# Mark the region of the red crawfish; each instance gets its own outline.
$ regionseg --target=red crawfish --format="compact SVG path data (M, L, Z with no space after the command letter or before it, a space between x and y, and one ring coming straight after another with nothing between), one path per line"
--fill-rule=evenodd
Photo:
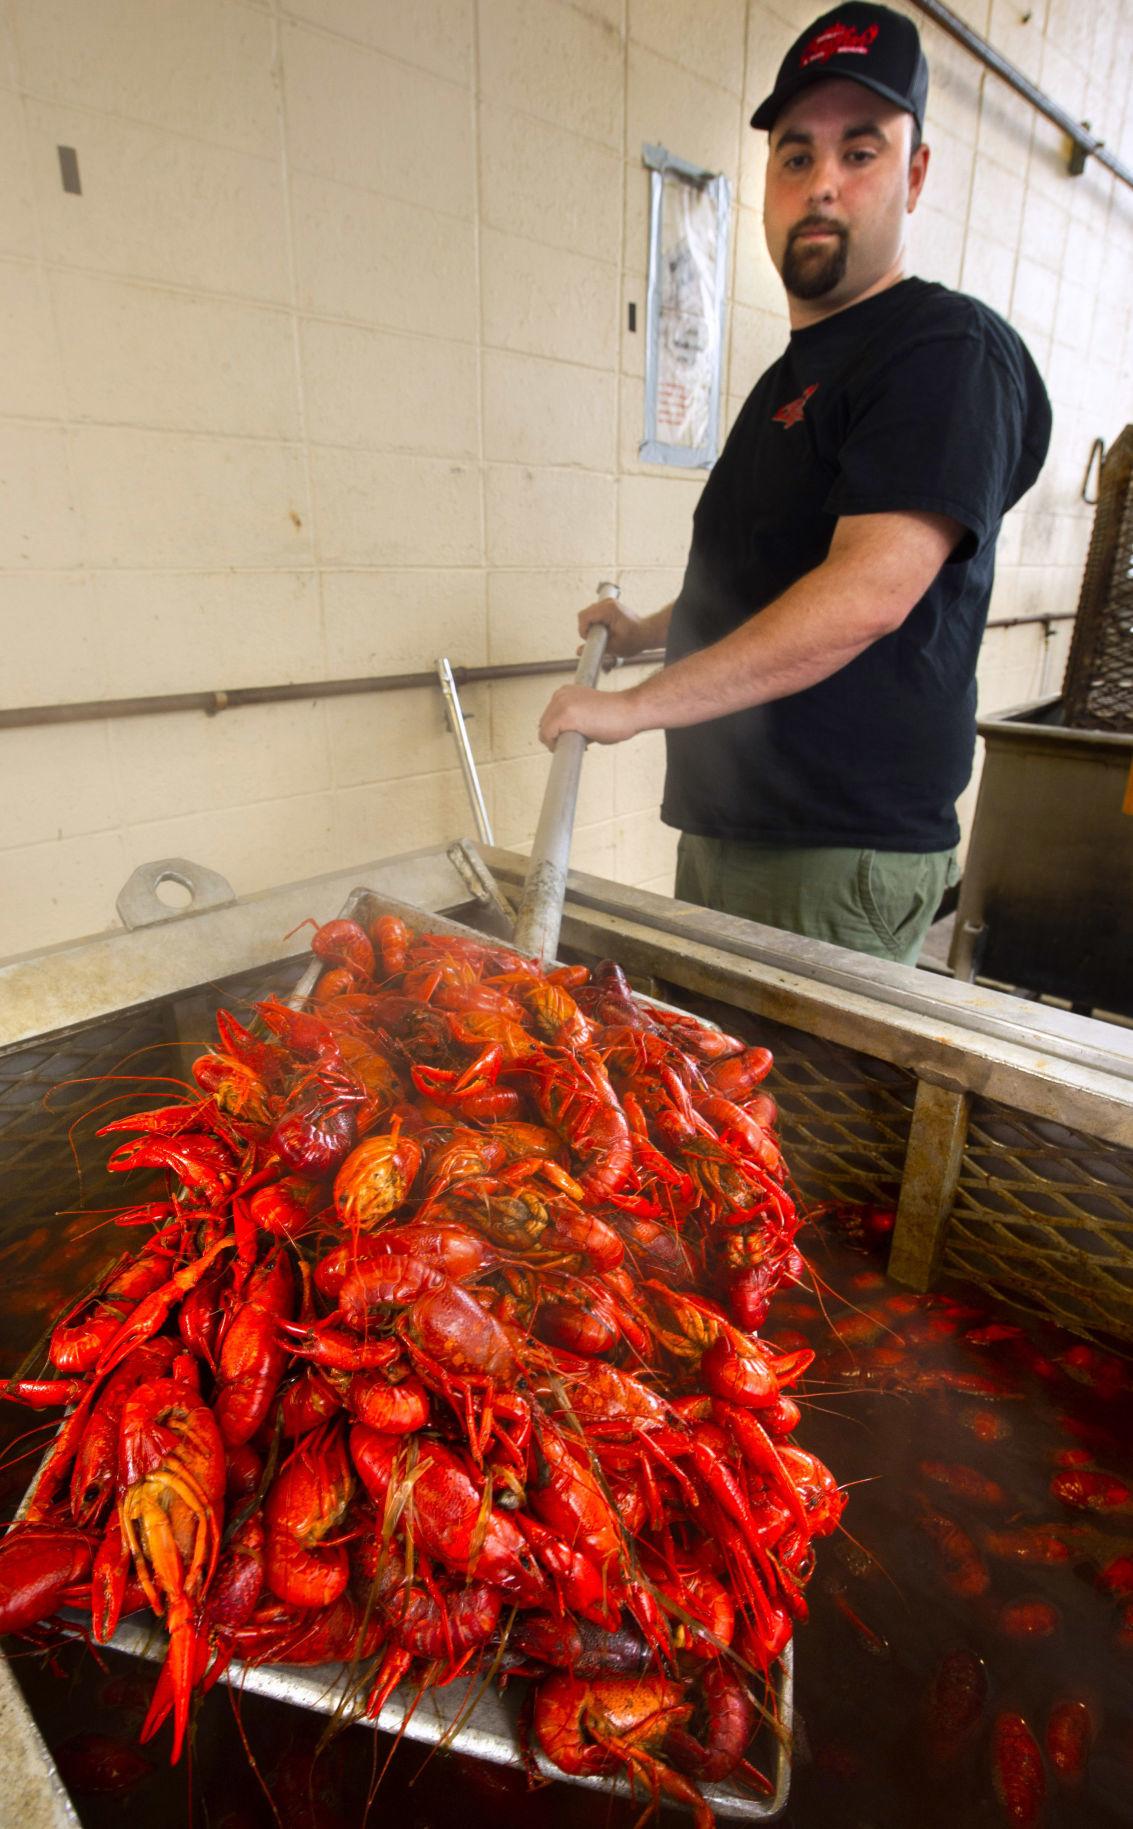
M537 1664L560 1668L582 1677L644 1674L650 1667L653 1653L643 1636L636 1630L623 1625L613 1631L573 1618L529 1611L518 1616L510 1636L508 1649Z
M486 1048L499 1047L503 1061L525 1060L532 1053L533 1039L520 1021L510 1018L499 1010L464 1009L445 1011L447 1036L462 1048L474 1049L478 1057ZM508 1121L508 1113L502 1109L503 1090L497 1087L477 1090L474 1076L469 1090L474 1096L467 1099L467 1115L483 1122ZM420 1060L421 1050L415 1045L412 1050L414 1057ZM421 1061L425 1065L442 1063ZM447 1102L442 1098L438 1104Z
M996 1717L992 1734L992 1774L995 1791L1008 1822L1022 1829L1033 1829L1039 1820L1046 1788L1041 1751L1025 1718L1017 1713L1005 1712Z
M1056 1703L1051 1710L1046 1723L1045 1744L1048 1760L1058 1779L1068 1785L1076 1783L1083 1777L1095 1730L1092 1714L1087 1704L1080 1700L1069 1699Z
M288 1252L283 1246L275 1248L251 1273L241 1299L224 1334L217 1370L217 1391L214 1404L216 1420L225 1443L233 1447L249 1441L266 1418L289 1356L280 1336L279 1323L292 1319L295 1297L295 1278Z
M122 1421L119 1464L119 1516L122 1534L151 1609L165 1621L170 1640L168 1656L174 1715L173 1762L178 1759L184 1739L196 1661L196 1613L216 1566L223 1523L225 1464L223 1445L211 1411L187 1386L171 1379L159 1379L138 1388L128 1398Z
M450 1188L459 1183L481 1180L503 1166L506 1156L504 1145L489 1132L476 1131L464 1126L455 1126L446 1133L442 1132L424 1144L423 1170L425 1191L418 1213L418 1218L428 1217L430 1210Z
M328 1015L340 1015L346 1006L346 999L354 997L357 980L347 967L336 966L323 971L310 995L310 1000L317 1011L333 1003L334 1009Z
M84 1795L110 1795L128 1790L152 1773L153 1767L136 1749L110 1736L90 1731L83 1731L70 1736L53 1748L53 1755L67 1788Z
M1054 1527L1032 1525L985 1531L980 1541L987 1554L997 1559L1017 1562L1022 1564L1051 1565L1068 1562L1071 1555L1070 1547Z
M614 960L603 960L593 970L590 984L581 992L580 999L587 1011L602 1024L614 1026L630 1026L643 1030L654 1028L653 1018L637 1000L622 969Z
M418 1091L428 1100L467 1122L489 1124L501 1120L508 1120L520 1116L520 1101L516 1091L496 1084L504 1061L504 1048L497 1042L492 1042L482 1048L473 1061L462 1071L418 1065L411 1066L411 1076Z
M954 1592L966 1597L976 1597L986 1592L990 1583L987 1570L971 1537L952 1519L922 1502L918 1520L920 1526L936 1545L943 1563L945 1579Z
M759 1721L758 1711L738 1673L722 1658L717 1658L708 1666L693 1693L695 1712L688 1724L670 1726L663 1743L664 1757L681 1771L703 1782L718 1782L738 1773L742 1782L767 1793L772 1789L763 1775L744 1758Z
M194 1132L176 1136L144 1135L118 1146L107 1160L107 1170L117 1173L141 1169L164 1169L180 1183L186 1204L222 1208L238 1177L238 1164L232 1149L218 1136L201 1132Z
M399 976L405 970L408 951L412 938L412 933L403 920L391 913L377 917L370 930L370 938L380 957L382 968L387 977Z
M557 1606L572 1617L613 1631L620 1622L622 1606L627 1597L621 1584L611 1579L609 1569L524 1511L515 1513L516 1520L536 1559L553 1582Z
M484 1486L461 1457L437 1441L412 1438L409 1442L354 1424L350 1434L350 1451L356 1470L379 1513L393 1529L403 1519L426 1554L458 1574L489 1582L523 1606L545 1606L551 1595L545 1579L535 1567L523 1535L511 1518L487 1500Z
M522 1369L510 1331L473 1294L439 1270L415 1260L391 1255L348 1277L340 1290L340 1310L353 1327L364 1332L371 1307L377 1302L406 1308L396 1328L418 1372L429 1387L440 1392L463 1418L474 1455L480 1460L493 1433L503 1449L521 1460L528 1425L528 1404L516 1391ZM518 1424L518 1439L514 1442L496 1423L499 1418ZM473 1391L484 1393L478 1422L473 1401Z
M1098 1573L1098 1585L1106 1592L1118 1598L1126 1598L1133 1597L1133 1555L1121 1554L1109 1561Z
M668 1350L681 1358L699 1360L699 1375L707 1391L731 1404L755 1408L776 1403L784 1386L794 1383L812 1365L815 1356L809 1348L783 1353L734 1326L715 1302L684 1292L672 1291L656 1279L649 1279L643 1286L650 1292L654 1306L672 1327L658 1326L658 1334Z
M271 1133L269 1146L287 1170L312 1180L335 1170L355 1145L358 1127L357 1110L367 1099L361 1081L341 1067L322 1066L303 1079Z
M49 1350L50 1363L63 1372L89 1372L97 1363L111 1340L119 1333L125 1319L145 1297L166 1284L174 1257L171 1231L149 1242L140 1255L129 1259L120 1257L107 1275L98 1293L81 1301L58 1322L52 1332Z
M309 1433L334 1417L342 1407L337 1391L331 1387L324 1373L313 1367L302 1372L281 1388L273 1414L277 1418L283 1437L293 1439ZM230 1475L229 1488L233 1488L231 1474L233 1455L244 1451L229 1448ZM259 1479L253 1481L250 1490L255 1490Z
M537 1422L533 1447L534 1473L528 1488L528 1506L535 1516L602 1566L616 1561L623 1553L624 1537L619 1519L583 1446L547 1420Z
M529 973L503 976L498 982L513 985L528 1015L533 1032L543 1041L562 1048L583 1048L588 1046L593 1038L593 1026L565 987L540 975Z
M247 1197L247 1210L257 1229L268 1233L278 1239L296 1240L312 1226L320 1199L320 1191L301 1176L284 1176L257 1187Z
M403 1205L415 1180L422 1158L421 1146L411 1137L403 1135L396 1128L390 1132L368 1137L347 1156L336 1174L334 1192L335 1204L342 1221L354 1233L369 1231Z
M1030 1598L1017 1598L1007 1602L1001 1607L998 1618L999 1628L1007 1637L1025 1639L1049 1637L1058 1629L1059 1615L1055 1607L1042 1599Z
M420 1379L411 1373L396 1377L387 1371L371 1370L347 1374L331 1372L327 1375L342 1394L343 1406L355 1419L380 1432L393 1435L412 1435L427 1425L431 1417L430 1393Z
M648 1020L701 1062L712 1062L743 1054L744 1046L740 1040L686 1012L666 1009L651 1004L648 1008Z
M920 1473L930 1481L976 1504L1005 1508L1008 1498L998 1483L968 1466L932 1460L923 1460L918 1463Z
M1050 1484L1051 1495L1065 1505L1074 1509L1104 1512L1133 1511L1133 1493L1124 1482L1105 1472L1075 1469L1056 1473Z
M982 1659L966 1647L957 1647L946 1653L936 1671L926 1698L926 1735L930 1754L936 1764L951 1763L977 1727L987 1703L988 1683L986 1667Z
M235 1652L235 1633L250 1620L261 1594L264 1580L264 1530L258 1511L232 1532L218 1560L216 1571L210 1583L196 1633L193 1684L207 1691L219 1680ZM139 1737L144 1742L152 1738L175 1705L172 1677L167 1663L161 1669Z
M375 1276L383 1275L379 1261L391 1256L406 1257L442 1270L459 1282L493 1266L497 1256L492 1246L482 1235L453 1221L437 1219L423 1223L419 1218L404 1227L390 1226L336 1246L319 1260L314 1273L315 1288L328 1300L336 1302L346 1278L357 1275L365 1282L367 1267L377 1265ZM375 1294L375 1304L382 1299Z
M777 1145L764 1128L745 1108L719 1094L693 1094L694 1105L699 1114L711 1124L719 1140L743 1159L755 1164L777 1178L785 1173L783 1159Z
M543 1119L571 1150L572 1170L590 1202L620 1198L634 1176L633 1141L627 1119L604 1067L592 1051L585 1058L547 1053L534 1054L528 1063L521 1063L509 1070L523 1076L530 1084L535 1102Z
M90 1532L56 1522L15 1522L0 1542L0 1634L20 1632L52 1614L71 1598L83 1598L88 1588L96 1539Z
M178 1350L177 1341L159 1337L136 1348L106 1381L92 1407L76 1451L70 1486L70 1508L73 1521L81 1527L91 1527L100 1522L115 1493L115 1476L120 1425L128 1396L139 1384L170 1374Z
M764 1047L747 1047L742 1053L712 1062L705 1067L704 1076L712 1091L727 1099L740 1102L747 1098L758 1084L768 1076L774 1063L772 1053Z
M360 1134L370 1130L378 1117L391 1111L404 1098L405 1088L402 1078L393 1062L382 1048L360 1037L344 1034L339 1041L343 1060L349 1072L361 1087L365 1096L357 1111L357 1127Z
M693 1712L682 1684L658 1675L584 1678L561 1672L546 1679L536 1691L533 1716L534 1733L544 1752L560 1769L572 1774L597 1775L622 1769L643 1782L655 1798L661 1794L691 1809L695 1829L712 1829L713 1813L691 1781L665 1764L660 1755L667 1734L685 1724Z
M335 919L318 925L312 919L300 925L312 925L315 929L310 948L316 957L330 965L346 969L355 979L369 979L373 977L375 966L374 946L365 931L354 921L347 919Z
M280 1662L299 1665L320 1665L328 1663L351 1663L371 1658L382 1645L385 1627L373 1614L373 1610L354 1599L348 1590L332 1606L298 1614L283 1601L262 1598L249 1618L232 1633L234 1654L249 1663Z
M112 1370L141 1343L157 1334L174 1308L206 1277L222 1253L236 1245L235 1234L230 1234L217 1239L196 1258L169 1274L134 1305L103 1347L94 1369L100 1376Z
M415 1659L425 1659L432 1667L421 1684L450 1682L464 1669L472 1653L493 1637L504 1600L499 1590L482 1581L430 1580L428 1589L407 1583L401 1558L388 1551L377 1587L376 1611L386 1633L387 1649L367 1697L366 1716L375 1720L395 1688L410 1671Z
M343 1431L336 1423L300 1441L278 1473L264 1503L263 1514L267 1530L265 1571L267 1584L277 1597L300 1609L329 1606L345 1591L350 1572L345 1546L325 1541L343 1517L356 1484Z
M262 1072L246 1057L247 1049L240 1053L213 1050L199 1057L192 1065L193 1077L203 1093L210 1098L218 1113L231 1120L235 1126L268 1127L276 1120L279 1102L274 1087L264 1077L268 1073L274 1081L282 1070L284 1057L282 1052L254 1042L248 1031L235 1024L255 1050L253 1057L262 1060ZM218 1025L227 1017L227 1012L218 1011Z

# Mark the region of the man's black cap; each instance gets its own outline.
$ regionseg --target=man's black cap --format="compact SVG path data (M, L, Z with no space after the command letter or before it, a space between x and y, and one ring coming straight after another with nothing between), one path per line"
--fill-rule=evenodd
M781 111L797 94L814 84L832 78L848 78L872 90L912 115L922 131L928 88L928 70L914 22L887 7L850 0L848 4L822 15L796 40L781 64L774 89L751 116L752 127L770 130Z

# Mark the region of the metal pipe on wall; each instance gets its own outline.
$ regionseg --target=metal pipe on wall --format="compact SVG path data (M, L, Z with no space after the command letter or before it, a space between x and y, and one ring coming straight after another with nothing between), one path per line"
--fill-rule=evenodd
M57 703L25 707L0 707L0 730L137 716L202 711L209 715L250 706L402 690L436 688L439 680L434 670L382 676L370 676L101 700ZM577 659L553 659L545 661L494 664L480 667L453 666L451 676L458 687L512 679L575 673ZM1040 613L988 622L987 630L1074 620L1074 611L1045 614ZM663 649L645 651L629 661L607 656L602 663L607 672L627 666L660 665L664 659Z
M0 730L124 717L202 711L210 715L249 706L439 686L435 670L391 675L288 683L272 685L19 707L0 708ZM575 673L577 658L451 668L452 678L458 687L509 679ZM646 651L629 661L607 656L603 663L604 670L663 662L664 650Z
M1090 131L1088 124L1077 121L1034 84L1014 65L939 0L913 0L914 4L934 22L953 37L1071 139L1078 153L1070 168L1072 175L1081 175L1087 157L1092 157L1127 185L1133 187L1133 172L1107 150L1104 142Z

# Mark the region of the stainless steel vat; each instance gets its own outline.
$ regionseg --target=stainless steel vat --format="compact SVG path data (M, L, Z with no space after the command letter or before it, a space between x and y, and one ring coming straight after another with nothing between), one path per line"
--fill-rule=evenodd
M1036 702L979 721L987 753L959 901L950 962L958 978L981 977L1063 998L1079 1007L1133 1017L1133 734L1064 728L1058 698Z

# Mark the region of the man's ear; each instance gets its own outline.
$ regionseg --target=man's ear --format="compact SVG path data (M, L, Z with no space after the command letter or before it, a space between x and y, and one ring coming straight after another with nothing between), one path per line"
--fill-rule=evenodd
M909 180L906 213L912 213L915 209L925 182L931 155L930 148L923 143L911 157L909 167Z

